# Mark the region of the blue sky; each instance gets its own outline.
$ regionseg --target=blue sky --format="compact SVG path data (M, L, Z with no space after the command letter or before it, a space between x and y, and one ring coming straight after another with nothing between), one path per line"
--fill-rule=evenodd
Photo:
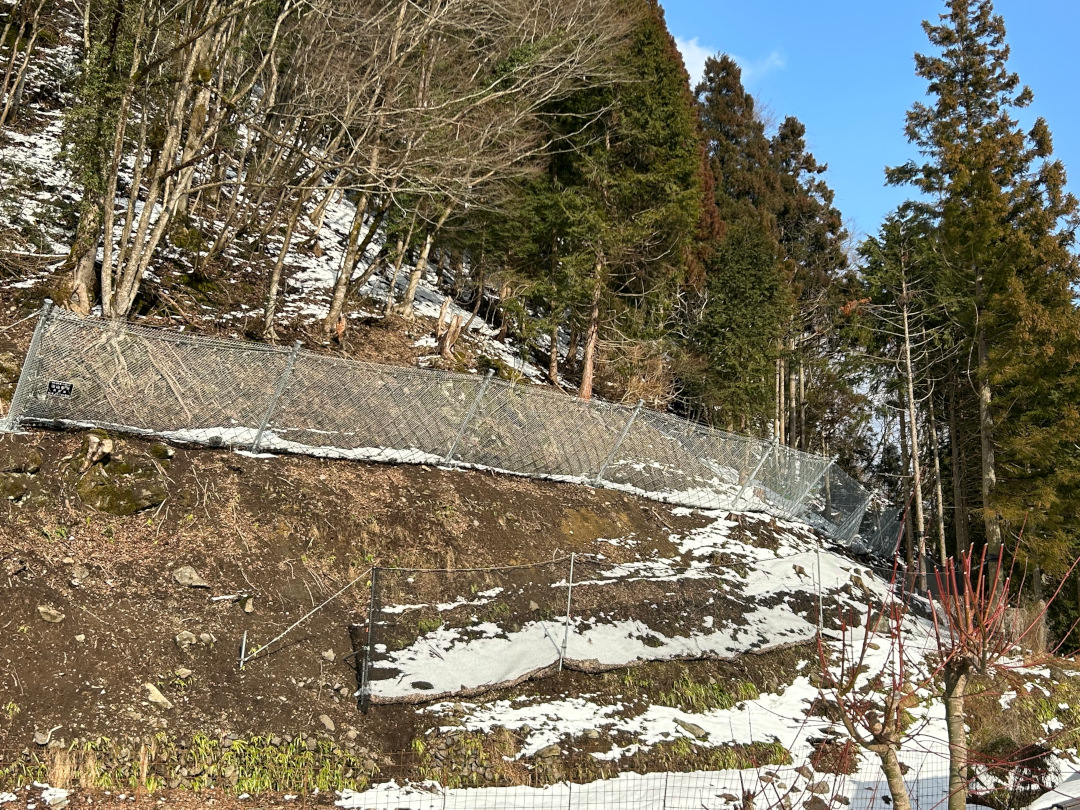
M822 2L787 0L753 3L731 0L660 0L695 83L706 56L720 51L732 54L744 69L744 83L776 121L793 114L806 125L809 145L818 160L829 165L828 179L836 194L836 204L856 233L874 233L885 214L906 198L908 190L884 187L883 168L918 156L903 134L904 116L912 102L925 97L926 84L914 74L913 53L929 49L920 21L937 17L945 8L944 0L829 0ZM1054 137L1055 154L1070 170L1070 189L1080 192L1080 77L1077 61L1080 3L1075 0L997 0L994 9L1004 17L1011 51L1010 66L1033 91L1036 99L1020 120L1030 123L1038 114L1046 118Z

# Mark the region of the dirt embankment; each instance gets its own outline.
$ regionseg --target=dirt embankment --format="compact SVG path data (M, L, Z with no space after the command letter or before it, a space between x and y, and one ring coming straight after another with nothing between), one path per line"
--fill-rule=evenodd
M576 552L601 552L614 561L672 549L670 534L699 524L699 518L675 517L654 503L606 491L487 474L285 457L253 458L226 451L172 447L103 435L37 433L0 438L0 615L0 749L23 749L42 731L62 741L125 737L310 733L383 751L407 749L409 728L397 735L389 708L363 718L356 711L349 625L363 620L369 596L365 577L260 659L239 670L238 653L245 631L249 648L265 642L374 564L409 567L456 568L525 563ZM189 565L205 584L180 584L175 573ZM597 541L632 535L640 541L633 549ZM153 703L149 683L174 707Z

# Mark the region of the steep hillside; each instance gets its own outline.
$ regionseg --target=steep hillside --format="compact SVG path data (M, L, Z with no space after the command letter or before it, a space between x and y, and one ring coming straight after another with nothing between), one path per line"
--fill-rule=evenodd
M819 577L826 630L837 627L838 610L883 598L888 588L870 569L827 551L817 556L818 541L807 529L754 515L696 514L617 493L480 473L287 457L263 458L88 433L5 436L0 446L0 478L6 497L0 532L0 788L35 779L68 785L135 784L148 776L151 788L213 786L240 791L360 788L389 779L435 778L450 786L586 781L619 772L746 768L809 762L826 773L837 730L815 707ZM499 572L474 570L562 559L581 554L576 580L584 593L618 574L585 627L582 606L572 618L574 643L597 643L595 665L570 650L564 672L545 666L520 682L500 686L497 678L468 700L374 703L366 715L356 708L370 602L370 566L438 570L381 587L377 606L380 625L406 631L396 665L443 678L421 661L460 656L450 676L461 684L522 652L482 645L526 631L533 607L498 599ZM1019 669L1015 684L1000 685L972 722L989 744L1039 738L1049 727L1074 728L1079 683L1063 662L1044 669ZM240 669L240 644L256 650L355 579L354 585ZM928 629L912 616L910 648L928 651ZM928 740L937 736L940 715L931 703L921 710ZM456 587L457 600L433 614L416 603L444 600ZM489 641L459 634L485 625L501 628ZM557 607L546 616L559 640L565 620ZM699 591L702 576L718 576L723 584ZM403 655L415 642L423 659ZM913 767L927 755L913 748Z

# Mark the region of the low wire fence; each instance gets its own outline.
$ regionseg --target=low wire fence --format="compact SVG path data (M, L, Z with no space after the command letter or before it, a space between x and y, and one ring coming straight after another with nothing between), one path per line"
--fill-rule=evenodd
M6 421L9 430L25 424L93 426L193 443L340 458L477 468L606 487L688 507L765 511L777 517L806 520L836 542L851 544L867 518L868 492L828 458L641 408L573 398L537 387L473 375L374 365L291 348L189 335L115 321L80 317L47 303L39 318Z
M841 773L817 772L805 766L782 766L726 771L623 773L616 777L582 784L564 782L538 787L526 786L495 788L448 789L437 786L383 784L361 792L345 791L335 803L338 807L368 810L586 810L590 808L609 810L787 810L791 808L865 810L888 810L893 805L885 777L877 762L863 758L857 766L840 768ZM947 755L923 754L911 765L906 765L904 778L914 810L937 810L946 806L949 796ZM1037 791L1024 796L1029 803ZM1020 802L1008 806L1022 807Z
M761 548L732 553L718 550L690 565L662 558L617 563L590 555L572 555L540 563L480 569L410 569L374 567L371 571L371 593L366 626L354 625L350 631L358 673L360 709L366 713L371 704L418 703L472 696L553 675L563 669L594 674L653 661L731 659L743 654L811 643L823 626L834 627L840 601L854 593L860 598L885 598L889 579L875 579L870 568L806 545L779 552Z

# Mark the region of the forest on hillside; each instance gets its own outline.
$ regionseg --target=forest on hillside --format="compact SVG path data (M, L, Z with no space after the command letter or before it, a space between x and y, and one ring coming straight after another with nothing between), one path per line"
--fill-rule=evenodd
M927 46L914 62L929 94L906 112L912 162L885 170L886 182L910 188L910 197L861 245L852 240L799 119L763 117L729 54L708 59L702 81L693 87L656 0L173 0L0 0L0 141L38 128L41 109L59 112L63 164L73 187L60 203L69 238L65 255L48 266L53 297L76 312L127 320L143 313L159 267L172 266L194 285L228 280L241 264L260 273L258 338L275 342L285 320L280 305L298 252L318 252L330 202L346 198L354 211L329 302L316 327L328 338L342 331L367 281L379 271L408 280L379 303L387 318L411 319L418 285L430 273L462 307L495 310L502 332L545 356L551 383L587 400L601 378L605 397L634 401L827 456L910 514L899 552L909 568L983 547L1014 562L1026 597L1039 602L1066 585L1053 607L1054 633L1065 638L1080 615L1080 575L1070 567L1080 551L1080 314L1073 296L1080 272L1074 242L1079 214L1045 120L1023 129L1016 118L1033 94L1009 68L1005 25L988 0L949 0L925 27ZM0 221L0 264L6 279L20 279L44 250L35 229ZM62 51L67 60L59 72L43 65Z

